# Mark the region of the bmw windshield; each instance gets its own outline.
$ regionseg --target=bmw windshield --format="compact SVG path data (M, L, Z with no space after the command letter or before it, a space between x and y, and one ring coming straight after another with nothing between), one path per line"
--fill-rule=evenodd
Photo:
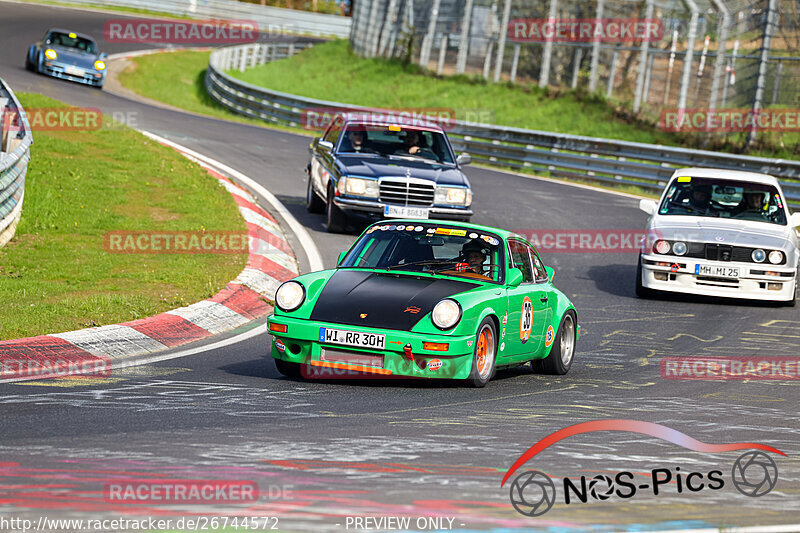
M498 283L503 281L503 252L502 241L498 236L481 231L425 223L406 225L402 223L372 226L357 242L339 266L343 267L370 268L412 272L420 272L467 278Z
M782 225L786 225L786 215L783 202L777 189L773 185L730 180L703 178L679 177L670 185L658 211L659 215L682 215L723 218L764 222Z

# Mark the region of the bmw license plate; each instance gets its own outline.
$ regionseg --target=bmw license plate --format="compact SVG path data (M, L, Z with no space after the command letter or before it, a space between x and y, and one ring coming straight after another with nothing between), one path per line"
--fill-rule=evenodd
M71 66L65 66L64 70L66 74L79 77L83 77L85 73L85 70L77 67Z
M429 219L429 209L423 208L400 206L394 206L388 205L384 207L384 216L389 217L405 218L424 219Z
M385 335L327 328L321 327L319 331L319 342L324 343L334 344L382 350L385 349Z
M695 268L695 274L698 275L729 278L739 278L739 268L723 266L703 265L697 264Z

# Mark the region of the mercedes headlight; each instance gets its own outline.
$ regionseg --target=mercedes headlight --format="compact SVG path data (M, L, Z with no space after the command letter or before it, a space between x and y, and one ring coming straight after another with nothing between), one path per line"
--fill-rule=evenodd
M773 264L779 264L783 262L784 260L784 254L780 251L776 250L774 250L769 253L768 258L770 263Z
M444 330L454 327L459 321L461 317L461 307L455 300L449 299L442 299L434 308L431 315L432 321L437 328Z
M299 282L293 281L289 281L282 284L276 291L275 302L278 308L285 312L290 312L296 310L303 302L305 298L305 289Z
M686 254L687 252L687 247L686 243L678 241L680 242L677 242L673 243L672 248L673 251L675 255L682 256Z
M341 178L338 185L340 194L378 198L379 194L379 189L377 180L345 176Z
M663 240L659 240L654 243L654 251L659 254L668 254L671 248L670 242Z
M103 61L99 60L97 60L96 62L95 60L94 66L96 70L104 70L106 67L105 63Z
M437 187L435 191L434 203L437 204L460 205L466 206L471 204L472 198L471 190L465 187Z
M55 50L51 49L46 49L44 53L44 54L47 59L53 60L57 59L57 54Z
M752 251L751 256L752 260L757 263L761 263L765 261L766 257L766 254L764 250L760 249L756 249Z

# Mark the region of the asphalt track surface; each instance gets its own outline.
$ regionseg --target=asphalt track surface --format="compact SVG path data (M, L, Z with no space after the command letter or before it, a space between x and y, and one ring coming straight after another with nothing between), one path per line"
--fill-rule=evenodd
M557 270L556 283L574 301L583 330L572 371L564 377L537 376L527 366L501 372L485 389L469 389L457 383L430 381L298 381L281 377L266 354L269 338L263 333L223 348L142 367L119 370L108 378L32 382L0 385L0 517L96 518L201 515L277 517L281 531L355 531L353 516L412 516L411 530L419 517L453 518L441 524L455 530L642 530L800 523L798 383L791 381L678 381L661 379L658 363L663 356L738 355L795 356L800 342L799 309L688 298L641 300L634 297L635 253L550 253L543 259ZM133 112L138 126L212 157L248 175L278 196L311 234L328 267L355 235L328 235L322 217L304 212L306 137L158 109L101 91L29 73L22 68L26 47L51 26L69 27L101 38L103 22L112 15L77 10L0 2L0 75L17 91L39 92L75 105L97 107L108 113ZM469 166L467 170L475 191L475 222L512 229L639 229L647 219L632 198ZM774 490L761 498L746 497L733 488L731 467L741 451L710 453L692 451L662 439L629 432L599 432L573 436L545 450L518 471L543 470L557 481L556 505L536 519L518 514L509 502L509 486L499 487L503 474L526 449L552 432L581 421L629 419L659 423L706 443L758 442L776 447L788 456L774 455L780 477ZM103 502L103 485L113 479L150 481L164 479L244 479L259 482L261 499L252 505L123 505ZM651 482L650 470L679 468L681 472L722 470L725 483L721 490L679 491L674 480L655 495L652 488L640 488L632 498L600 497L565 504L561 480L630 471L639 486ZM105 44L100 49L113 53L147 46Z

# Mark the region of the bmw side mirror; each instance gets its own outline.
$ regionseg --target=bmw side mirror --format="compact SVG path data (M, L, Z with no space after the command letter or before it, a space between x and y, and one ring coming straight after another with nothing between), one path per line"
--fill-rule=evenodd
M522 271L518 268L514 267L509 269L508 279L507 284L510 287L518 287L521 283L523 279L523 275Z
M795 227L796 227L800 226L800 211L797 211L792 213L789 218L789 222L790 226Z
M471 155L467 153L463 153L457 156L457 163L459 166L468 165L471 163Z
M639 204L639 208L643 211L649 215L653 215L657 209L657 204L654 200L648 199L642 199Z
M347 255L347 251L344 251L339 254L337 262L337 266L341 264L346 256Z
M328 150L333 150L334 146L332 142L320 139L317 143L318 147L324 148Z

